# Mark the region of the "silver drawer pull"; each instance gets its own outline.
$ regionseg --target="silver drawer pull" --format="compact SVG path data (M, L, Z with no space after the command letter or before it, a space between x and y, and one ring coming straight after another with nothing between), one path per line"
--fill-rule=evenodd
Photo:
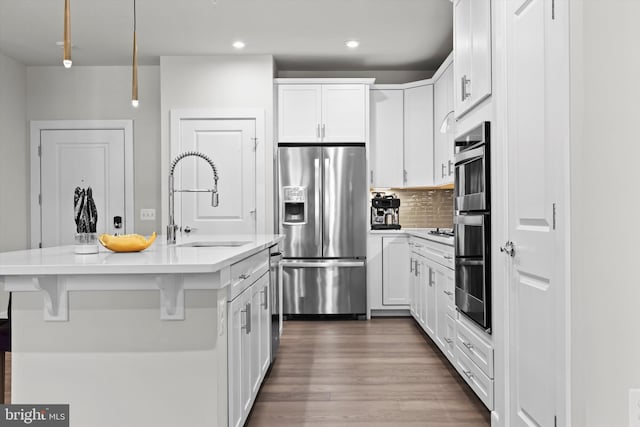
M247 274L242 273L244 274L242 274L238 277L243 280L248 278L251 276Z
M453 258L453 256L447 255L446 255L443 257L447 260L452 260Z
M447 344L451 344L453 342L452 340L448 338L444 338L444 339Z
M448 291L444 290L446 291L443 291L446 295L451 296L453 296L453 292Z
M473 350L474 346L470 343L464 342L463 340L463 344L467 349L472 350Z
M463 372L469 379L473 379L474 376L472 372L470 371L463 371Z

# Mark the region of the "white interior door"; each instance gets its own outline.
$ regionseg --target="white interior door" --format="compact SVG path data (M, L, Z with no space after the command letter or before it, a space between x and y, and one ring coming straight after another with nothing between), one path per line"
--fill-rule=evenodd
M255 149L256 121L252 119L184 119L179 121L179 150L172 153L172 159L180 153L187 151L198 151L210 157L216 166L218 173L219 207L211 207L211 193L176 193L175 201L176 223L183 228L188 226L199 234L252 234L256 232L256 153ZM211 189L213 185L213 172L207 162L197 157L186 157L177 165L175 173L175 189Z
M113 226L114 215L122 217L124 227L126 223L125 207L126 179L130 179L125 172L125 129L44 129L39 132L40 136L40 185L41 203L40 208L41 228L41 245L45 247L73 244L76 227L74 219L74 191L76 187L91 187L98 214L97 233L123 233L125 229L115 230Z
M562 382L562 343L564 336L563 294L565 285L563 281L564 245L556 230L555 211L559 207L566 178L563 169L564 159L562 145L568 143L562 130L562 107L567 85L563 77L566 73L561 57L565 41L555 33L550 0L520 0L509 3L508 15L508 113L509 182L508 187L509 213L508 217L509 239L514 243L515 253L509 259L511 275L510 282L510 335L509 360L510 366L511 426L553 426L555 417L563 410L563 391L557 385Z

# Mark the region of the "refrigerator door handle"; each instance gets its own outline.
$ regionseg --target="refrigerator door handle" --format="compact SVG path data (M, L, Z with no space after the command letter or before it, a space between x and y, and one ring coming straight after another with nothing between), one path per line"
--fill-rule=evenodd
M320 198L322 189L321 186L320 159L315 157L314 161L315 179L315 216L314 220L315 228L315 238L316 244L321 245L321 219Z
M293 267L300 268L323 268L336 267L341 268L358 267L362 267L366 265L366 260L334 260L312 261L284 260L279 263L281 268Z

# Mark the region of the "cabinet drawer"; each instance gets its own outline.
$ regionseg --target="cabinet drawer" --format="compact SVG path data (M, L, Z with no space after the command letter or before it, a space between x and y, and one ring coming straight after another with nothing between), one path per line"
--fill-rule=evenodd
M478 396L489 410L493 410L494 402L494 381L485 375L471 359L466 354L457 344L455 347L455 367L460 373L463 379L465 380Z
M494 371L493 348L462 322L458 319L456 331L456 346L481 369L484 374L491 378L493 378Z
M453 270L454 268L454 247L443 244L432 242L424 239L416 238L411 238L411 245L414 251L416 251L425 257L440 264Z
M265 273L269 268L269 250L265 250L261 252L231 265L230 272L231 277L230 294L230 301L235 298Z

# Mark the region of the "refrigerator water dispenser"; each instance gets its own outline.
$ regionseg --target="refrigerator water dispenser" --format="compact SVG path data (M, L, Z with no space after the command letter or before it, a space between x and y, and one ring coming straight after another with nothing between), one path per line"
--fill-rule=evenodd
M283 193L282 197L283 203L282 209L283 213L283 224L290 225L304 225L307 221L307 211L306 207L307 197L307 188L300 186L287 186L283 188Z

